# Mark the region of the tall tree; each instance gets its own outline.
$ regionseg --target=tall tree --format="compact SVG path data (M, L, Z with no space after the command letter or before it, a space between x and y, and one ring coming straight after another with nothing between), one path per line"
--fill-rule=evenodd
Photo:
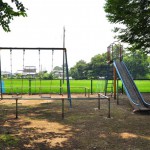
M78 61L74 67L70 68L70 72L71 76L75 79L87 79L87 75L86 71L87 65L85 61L83 60L79 60L81 61Z
M133 77L135 79L142 78L146 78L146 76L149 72L149 66L148 57L145 53L144 55L140 50L136 50L138 51L127 53L124 57L124 60Z
M24 6L21 2L18 1L20 0L10 0L12 1L8 3L4 2L2 1L4 0L0 0L0 26L2 26L3 30L7 32L10 32L10 28L9 25L12 19L13 21L14 17L21 16L25 17L26 16L27 16L26 12L26 8Z
M103 78L106 74L107 62L106 64L107 58L107 56L105 52L104 54L100 54L96 55L95 56L91 58L91 62L89 64L89 68L87 69L91 70L91 77L96 78L100 76L103 76Z
M106 0L106 2L104 7L106 14L107 12L107 17L110 23L117 23L122 24L125 26L121 28L116 27L113 32L117 32L116 38L117 38L123 42L126 42L132 45L136 46L136 49L140 49L144 52L146 53L150 53L150 1L148 0Z

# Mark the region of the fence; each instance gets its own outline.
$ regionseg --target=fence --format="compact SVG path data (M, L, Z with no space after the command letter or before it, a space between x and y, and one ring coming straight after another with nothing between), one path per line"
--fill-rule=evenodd
M40 82L37 78L37 80L28 81L30 80L24 80L24 85L22 85L22 80L20 79L15 79L11 81L9 80L11 79L6 79L2 80L4 81L2 88L3 88L2 92L7 94L16 93L30 94L47 93L53 93L62 94L67 92L66 83L66 81L63 85L62 80L42 80L40 86ZM85 95L91 93L89 94L98 93L104 93L105 81L104 79L99 79L101 80L70 80L70 85L71 93L85 93ZM139 80L134 80L140 92L150 92L150 79L137 79ZM122 88L122 84L120 80L118 80L119 85L119 89ZM10 83L10 81L13 86L11 88Z

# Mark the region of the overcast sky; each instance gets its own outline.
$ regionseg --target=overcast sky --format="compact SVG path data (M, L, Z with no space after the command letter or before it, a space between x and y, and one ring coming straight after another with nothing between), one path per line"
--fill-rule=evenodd
M23 17L15 18L10 25L11 31L10 33L6 33L0 28L1 35L0 36L0 46L3 47L63 47L63 26L66 30L66 41L65 46L67 49L68 54L68 58L69 68L76 64L77 61L82 60L89 62L93 56L97 54L106 52L108 45L114 41L114 34L112 30L114 26L107 21L106 15L103 8L105 0L26 0L22 2L28 10L27 11L28 17ZM41 53L41 60L47 62L42 66L49 71L51 67L51 51L45 55L43 51L43 57ZM38 52L31 53L30 52L29 57L26 53L26 61L25 65L34 65L33 56L35 61L37 62L36 67L38 64ZM13 67L19 62L20 66L15 69L21 69L22 63L22 52L17 53L13 52ZM54 66L61 65L62 59L62 53L54 52ZM1 62L6 65L2 69L8 70L10 64L10 60L8 60L7 63ZM4 55L2 60L4 61L6 54L2 54ZM8 53L6 58L10 59Z

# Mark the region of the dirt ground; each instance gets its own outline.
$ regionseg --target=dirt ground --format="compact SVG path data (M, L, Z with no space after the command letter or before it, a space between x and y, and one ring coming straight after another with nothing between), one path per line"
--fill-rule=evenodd
M102 99L100 103L100 111L98 108L98 100L72 100L72 108L70 108L69 102L65 99L64 115L64 119L62 119L62 100L36 100L36 98L38 99L40 95L33 95L31 96L25 95L24 98L30 98L34 97L35 100L18 100L18 119L16 119L16 105L15 100L1 100L0 103L0 150L51 150L105 150L148 150L150 146L150 112L133 113L133 108L132 108L126 95L119 95L119 106L114 98L111 98L111 102L110 113L111 118L108 118L108 100ZM143 94L144 99L150 102L150 94ZM73 95L74 98L85 97L82 95ZM57 96L51 95L53 97L62 98L62 96L58 95ZM97 97L97 95L92 95L89 97ZM42 97L50 97L48 95Z

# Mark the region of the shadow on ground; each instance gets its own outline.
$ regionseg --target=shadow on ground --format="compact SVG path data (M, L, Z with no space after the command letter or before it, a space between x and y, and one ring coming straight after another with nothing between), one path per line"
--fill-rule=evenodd
M86 150L96 150L94 149L101 150L112 150L112 149L116 150L120 149L125 150L129 149L136 150L145 150L149 149L150 145L150 132L149 128L150 124L149 120L150 116L146 113L138 114L133 113L126 96L124 96L118 107L115 100L111 100L111 117L109 120L107 117L107 112L108 108L107 101L101 102L101 110L97 109L97 101L73 101L73 108L69 109L69 104L65 101L65 117L62 121L61 114L61 102L57 101L49 103L40 103L35 105L31 105L25 106L22 104L19 108L19 118L15 120L15 107L10 105L0 105L1 110L5 110L5 112L1 113L0 130L0 149L29 150L47 150L51 149L58 150L62 149L67 150Z

